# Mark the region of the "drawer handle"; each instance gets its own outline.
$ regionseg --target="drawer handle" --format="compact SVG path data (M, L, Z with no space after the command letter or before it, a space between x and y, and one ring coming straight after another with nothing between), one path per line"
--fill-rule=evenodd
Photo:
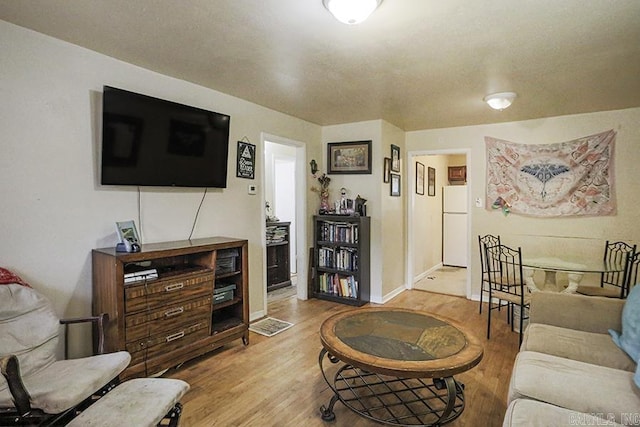
M166 311L164 314L165 317L170 317L178 315L183 313L184 311L184 307L179 307Z
M181 289L184 287L184 283L182 282L178 283L176 283L169 285L165 286L165 291L168 292L169 292Z
M185 333L186 332L182 331L168 336L166 338L166 342L170 342L181 338L184 337Z

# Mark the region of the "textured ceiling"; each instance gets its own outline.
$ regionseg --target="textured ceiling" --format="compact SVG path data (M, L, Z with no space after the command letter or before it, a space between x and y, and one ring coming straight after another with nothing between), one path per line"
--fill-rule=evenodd
M405 130L413 130L511 121L640 106L640 0L385 0L369 19L356 27L337 22L317 0L0 0L0 19L82 46L148 69L205 86L323 126L381 118ZM486 93L516 91L519 96L510 108L501 112L491 110L482 100Z

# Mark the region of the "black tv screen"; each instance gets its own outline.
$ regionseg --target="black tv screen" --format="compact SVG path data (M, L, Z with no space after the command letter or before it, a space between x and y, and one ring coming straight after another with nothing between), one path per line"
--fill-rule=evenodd
M204 187L226 188L230 116L115 88L105 85L103 96L103 124L102 139L101 184L106 185Z

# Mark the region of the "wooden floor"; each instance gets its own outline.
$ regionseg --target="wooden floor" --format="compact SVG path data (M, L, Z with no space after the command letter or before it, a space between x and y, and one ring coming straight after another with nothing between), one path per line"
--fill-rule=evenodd
M191 384L191 389L182 400L184 406L181 427L208 426L279 426L337 426L361 427L380 425L354 414L339 401L334 407L336 418L335 422L324 422L319 415L319 407L328 403L332 395L320 372L318 365L318 354L321 348L318 332L322 320L335 313L356 308L314 299L303 302L292 297L269 304L269 316L295 323L295 326L271 338L251 333L249 346L244 347L240 340L221 349L169 371L163 376L182 379ZM413 290L404 292L385 305L428 311L462 323L485 343L484 358L477 367L455 378L465 384L466 408L460 417L447 426L500 426L505 412L509 379L518 346L518 334L510 331L504 316L493 315L491 340L486 340L486 309L481 316L478 312L478 303L464 298Z

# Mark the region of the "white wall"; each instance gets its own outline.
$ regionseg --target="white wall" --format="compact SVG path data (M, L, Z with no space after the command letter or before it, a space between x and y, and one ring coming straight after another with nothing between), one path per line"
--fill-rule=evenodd
M264 209L260 197L247 195L247 184L252 183L262 190L262 173L256 173L256 180L235 178L236 141L246 137L261 151L261 131L319 146L321 128L315 125L197 85L149 71L38 33L0 21L0 45L3 57L0 78L0 130L2 149L0 160L0 184L2 203L0 207L1 265L14 271L51 299L59 316L88 315L91 311L91 252L92 248L113 246L117 241L114 222L138 218L138 192L136 188L100 186L98 182L101 120L101 93L104 84L231 115L228 189L209 189L199 215L194 234L194 238L221 235L249 239L250 310L254 315L263 309L264 270L262 252L262 221ZM140 195L141 221L138 225L145 243L188 238L203 191L195 189L159 189L143 188ZM72 351L85 354L91 346L87 331L72 339ZM257 170L264 166L259 155Z
M332 202L340 198L339 190L342 186L349 190L349 197L354 198L358 195L366 199L367 215L371 217L371 302L383 303L404 289L406 285L404 276L405 254L405 244L404 199L407 186L402 182L401 197L390 197L389 183L383 183L383 158L390 157L391 143L401 148L401 173L405 173L406 167L404 145L404 131L384 121L378 120L355 123L323 127L323 153L321 158L317 158L321 173L327 171L326 144L330 142L343 142L365 140L372 140L372 174L352 175L332 175L330 199Z
M447 168L449 155L422 155L412 157L411 176L411 180L415 183L415 163L419 162L425 165L425 184L424 195L415 194L415 186L412 187L411 224L411 246L410 253L412 257L412 270L413 282L419 280L442 263L442 186L447 184ZM428 189L427 176L429 166L436 170L436 187L435 196L428 196Z
M479 290L479 260L476 237L480 234L500 234L507 245L520 246L529 253L557 256L572 254L579 257L596 259L601 258L605 240L622 240L638 244L640 240L640 230L637 221L640 204L640 176L637 172L637 166L640 162L640 151L637 146L640 139L640 108L620 110L507 123L407 132L406 146L408 151L457 149L468 149L470 154L467 158L468 185L473 201L478 197L485 200L485 152L484 137L488 136L520 143L541 144L562 142L612 129L618 132L614 155L615 194L618 206L617 215L597 217L535 218L512 214L505 217L501 212L489 209L473 207L471 211L471 228L470 232L472 295L477 298ZM586 280L595 280L589 276Z
M373 163L380 172L375 176L381 193L382 214L379 220L381 224L380 250L382 251L382 257L379 261L383 269L383 276L381 300L373 300L377 303L386 302L406 288L408 281L405 276L405 269L407 253L406 240L407 226L405 220L405 207L409 186L407 182L409 164L405 144L405 132L383 120L382 125L382 152ZM383 158L391 156L391 144L400 147L401 171L401 193L400 197L390 195L390 183L384 183L382 174L383 168Z
M376 159L381 158L382 148L381 121L368 121L349 124L324 127L322 133L323 151L320 158L316 158L320 173L327 172L327 143L334 142L344 142L368 140L372 140L372 174L343 175L337 174L330 175L331 180L330 187L330 204L340 199L340 188L345 187L348 191L348 198L354 198L359 195L367 200L366 206L367 210L367 215L371 217L371 251L370 294L372 300L380 299L382 294L382 283L381 222L382 213L380 192L376 184L378 179L382 179L381 170ZM317 186L317 181L312 184Z

